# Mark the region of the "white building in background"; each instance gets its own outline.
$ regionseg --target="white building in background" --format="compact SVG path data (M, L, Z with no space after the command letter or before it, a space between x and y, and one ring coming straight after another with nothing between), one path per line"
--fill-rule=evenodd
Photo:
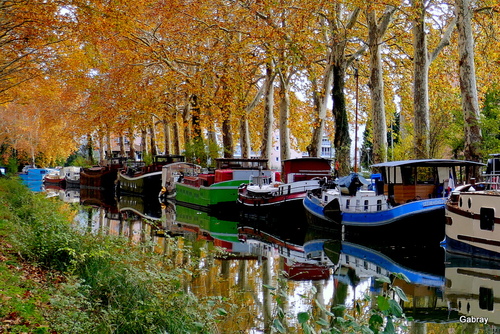
M273 138L273 147L269 161L269 167L272 169L281 170L281 155L280 138L279 133L280 132L276 131ZM321 145L321 158L333 159L333 149L331 141L327 137L323 137ZM307 152L302 152L291 149L290 156L291 159L304 157L309 155ZM241 148L239 144L235 147L234 156L236 158L241 157ZM253 152L252 150L251 156L260 156L260 152Z

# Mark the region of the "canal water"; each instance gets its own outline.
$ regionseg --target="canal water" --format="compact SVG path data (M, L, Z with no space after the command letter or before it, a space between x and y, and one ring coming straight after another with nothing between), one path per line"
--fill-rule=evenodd
M246 211L224 217L217 217L196 209L139 197L122 196L118 201L111 194L92 190L56 189L47 192L47 196L58 196L62 200L77 204L80 209L75 221L93 232L121 235L137 242L150 240L156 252L168 254L173 248L187 250L175 259L180 267L189 264L190 270L186 272L184 289L202 297L224 298L226 308L219 310L224 316L219 326L221 333L271 333L282 324L286 333L302 333L297 315L308 313L316 320L328 317L329 311L340 305L346 305L345 314L357 319L366 317L378 296L387 292L387 278L406 295L406 302L396 294L392 295L409 319L399 328L398 333L500 333L500 263L481 261L449 254L440 245L422 240L417 243L405 244L405 235L388 236L382 240L352 240L340 233L308 228L302 206L290 211L269 213ZM393 277L395 273L403 273L409 281ZM442 224L443 217L439 216L424 219L435 219L437 224Z

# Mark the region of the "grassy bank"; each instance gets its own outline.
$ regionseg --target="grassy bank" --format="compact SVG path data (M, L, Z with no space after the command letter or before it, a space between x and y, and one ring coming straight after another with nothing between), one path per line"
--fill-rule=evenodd
M179 272L187 269L172 266L169 258L144 250L150 248L130 244L127 239L100 234L92 234L77 229L71 222L75 211L67 204L32 193L14 179L0 178L0 332L27 333L207 333L215 331L215 307L212 301L201 301L183 289Z

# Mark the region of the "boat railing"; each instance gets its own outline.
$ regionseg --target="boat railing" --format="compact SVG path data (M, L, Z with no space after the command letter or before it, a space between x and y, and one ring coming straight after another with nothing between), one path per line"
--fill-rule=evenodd
M484 180L485 181L481 182L485 187L487 191L488 190L500 191L500 174L484 174L483 176Z
M363 203L351 203L349 199L345 200L347 201L343 201L341 209L346 212L376 212L389 209L390 207L388 201L383 201L379 199L376 203L371 202L367 200L363 201Z
M275 190L277 191L272 191L266 192L265 196L279 196L300 193L304 193L308 191L310 191L314 189L320 189L320 185L309 184L299 185L283 184L275 183ZM260 194L251 192L254 196L256 195L261 198L262 194Z

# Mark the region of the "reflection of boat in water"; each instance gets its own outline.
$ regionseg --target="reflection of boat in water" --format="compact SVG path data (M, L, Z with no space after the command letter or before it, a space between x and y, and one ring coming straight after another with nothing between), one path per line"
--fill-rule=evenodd
M149 197L157 197L161 190L162 168L165 165L184 161L185 157L180 155L158 155L153 157L153 161L151 165L146 166L142 160L138 162L134 161L126 163L125 168L118 173L117 188L117 192L120 194L130 194Z
M60 190L59 193L59 198L63 201L67 203L80 203L80 192L78 188L65 188L67 189Z
M373 241L368 245L360 244L338 239L334 236L329 236L322 231L316 230L308 233L303 247L308 259L325 260L330 261L329 266L334 266L333 280L352 287L355 291L357 286L369 287L371 292L378 294L387 291L388 286L380 282L388 279L392 281L394 285L402 289L408 297L408 301L397 300L404 310L407 316L411 316L419 321L428 322L445 322L458 320L449 317L450 311L442 295L445 284L443 257L444 259L444 250L437 244L432 247L417 247L395 246L384 242L380 243ZM396 274L403 274L407 277L408 281L397 278ZM320 239L325 237L330 239Z
M195 209L177 204L176 207L176 225L186 231L190 231L193 236L198 239L199 238L212 241L214 245L234 254L238 254L244 256L249 255L249 251L248 246L240 242L238 236L237 221L222 220L208 214L207 212L195 210Z
M348 267L352 267L358 272L360 277L378 277L383 276L390 277L392 273L402 273L408 278L411 284L422 285L429 287L436 287L440 288L444 286L444 276L420 271L399 263L394 260L383 253L366 246L345 241L341 241L339 266ZM421 262L427 260L420 258ZM332 244L328 246L332 249Z
M330 160L321 158L303 157L305 158L289 159L283 161L282 182L278 180L271 180L267 177L262 175L255 175L249 184L244 184L239 187L238 196L238 202L245 206L261 210L284 209L283 206L292 207L296 205L300 206L302 201L306 195L307 191L315 189L320 187L321 183L330 178L331 174Z
M80 204L86 206L99 207L111 212L118 214L118 211L116 199L114 196L114 192L94 188L84 187L80 187Z
M303 245L303 234L294 240L282 235L278 235L272 234L255 226L243 225L239 225L238 230L240 240L249 245L251 253L257 256L261 256L267 258L278 255L284 259L283 267L286 277L292 280L321 280L329 278L330 274L330 269L327 263L321 262L316 259L307 258Z
M491 333L497 333L500 329L500 263L496 261L491 261L454 254L446 253L446 260L445 275L447 283L444 293L445 299L450 303L450 307L459 312L461 314L456 319L461 322L472 322L478 324L487 324L483 328L491 328Z
M496 226L500 220L500 214L496 212L500 210L500 154L496 154L493 158L488 160L487 168L484 182L477 184L471 184L455 188L446 205L446 215L447 219L446 226L445 246L448 252L460 253L477 257L492 258L500 260L500 230Z
M134 215L150 221L157 221L161 220L162 216L162 211L160 203L158 200L147 200L143 197L140 196L124 195L119 198L117 204L118 208L121 213L126 216L129 215Z

